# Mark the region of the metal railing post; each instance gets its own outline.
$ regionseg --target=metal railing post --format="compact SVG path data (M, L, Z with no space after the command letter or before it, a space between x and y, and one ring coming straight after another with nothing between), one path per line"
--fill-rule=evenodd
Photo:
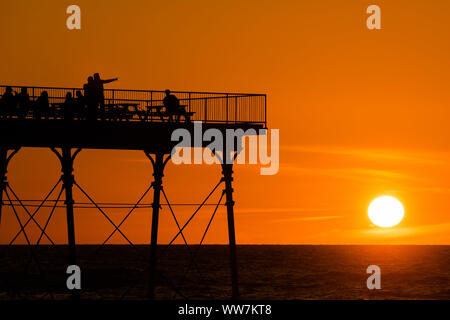
M191 112L191 92L189 92L188 97L188 112Z
M226 123L228 123L228 101L229 97L227 96L229 96L227 92L226 97Z
M237 96L235 96L235 123L237 123L238 114L238 110L237 103L238 103L237 100Z
M203 98L205 99L204 102L205 100L204 109L205 109L204 112L204 121L206 124L207 120L207 97Z
M267 125L267 97L268 96L264 95L264 126L266 129Z
M149 119L150 118L151 108L152 110L153 104L153 91L150 91L150 108L147 107L147 119ZM151 120L153 119L150 119L150 121Z

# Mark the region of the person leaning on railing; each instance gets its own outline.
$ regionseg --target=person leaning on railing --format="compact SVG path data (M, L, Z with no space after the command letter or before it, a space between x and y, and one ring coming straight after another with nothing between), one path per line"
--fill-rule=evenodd
M3 117L8 117L12 116L17 100L11 87L7 86L5 89L5 92L0 99L0 116Z
M75 114L78 120L82 120L86 119L86 100L80 90L77 90L76 92L75 105Z
M33 117L36 119L44 118L48 119L48 118L50 114L50 108L48 95L47 91L42 91L40 96L39 96L34 104Z
M71 92L67 92L65 100L63 107L63 115L65 120L73 120L74 118L75 104L75 100L72 96L72 94Z
M25 118L29 110L31 103L30 98L28 94L27 89L26 87L22 87L21 90L20 94L18 96L18 103L19 101L18 108L18 116L21 118Z

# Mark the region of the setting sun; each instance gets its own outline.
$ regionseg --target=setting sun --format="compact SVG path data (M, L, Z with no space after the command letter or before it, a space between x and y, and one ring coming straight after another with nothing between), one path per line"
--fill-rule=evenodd
M369 206L368 210L368 214L371 221L376 225L382 227L391 227L396 225L403 219L404 213L404 209L400 201L392 197L388 196L384 196L375 199Z

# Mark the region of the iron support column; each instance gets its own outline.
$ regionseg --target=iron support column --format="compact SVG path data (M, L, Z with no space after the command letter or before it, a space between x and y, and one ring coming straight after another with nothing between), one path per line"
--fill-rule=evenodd
M230 254L231 278L232 282L232 299L239 299L238 280L238 273L236 251L235 229L234 216L234 210L233 191L232 184L233 178L232 176L233 172L232 168L233 164L222 164L223 172L223 179L225 183L225 189L227 213L229 242Z
M7 171L7 167L8 161L7 152L8 150L4 148L0 148L0 225L1 223L2 214L3 200L3 194L5 187L6 189L7 177L6 178Z
M12 150L8 157L8 148L0 147L0 224L1 222L2 215L3 199L3 193L6 189L7 185L7 171L8 165L13 156L18 152L20 148L16 148Z
M150 261L148 297L150 299L155 299L156 275L157 253L158 221L159 223L160 197L162 186L162 182L164 166L165 164L163 159L164 155L163 153L156 153L154 161L150 156L148 157L152 160L154 174L153 172L154 179L153 184L154 194L152 206L152 220L151 233L150 256Z
M67 230L69 250L69 265L77 265L76 252L75 230L74 221L74 202L72 189L75 182L73 172L74 171L73 164L76 157L82 149L78 147L72 156L71 147L67 146L61 148L61 154L54 148L50 149L56 154L60 161L61 165L62 176L61 178L65 192L66 220L67 218ZM72 290L72 299L76 300L80 299L77 290Z
M76 244L75 237L74 214L73 205L74 205L72 189L74 184L73 165L74 160L71 154L71 147L62 147L62 155L60 159L62 168L62 180L65 193L66 216L67 220L67 227L69 250L69 265L76 265Z

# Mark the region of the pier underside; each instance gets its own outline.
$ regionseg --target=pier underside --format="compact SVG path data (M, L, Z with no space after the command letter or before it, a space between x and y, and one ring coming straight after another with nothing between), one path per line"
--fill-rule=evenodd
M40 147L59 148L64 147L88 149L110 149L133 150L144 150L151 153L169 153L177 142L171 142L171 134L175 129L183 128L189 131L193 139L194 135L194 123L167 123L131 122L83 121L68 121L57 119L0 119L0 146L7 149L11 149L19 147ZM227 129L243 130L253 129L257 132L264 127L260 125L240 123L234 124L207 123L202 125L203 132L211 128L218 129L225 136ZM207 146L209 141L200 146L196 142L195 146L202 147ZM193 140L191 145L195 145Z

